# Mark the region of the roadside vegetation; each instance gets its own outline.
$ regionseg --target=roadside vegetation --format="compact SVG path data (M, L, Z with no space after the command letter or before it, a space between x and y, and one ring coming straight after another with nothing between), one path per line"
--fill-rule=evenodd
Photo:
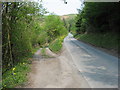
M2 78L3 76L3 79L2 84L4 88L12 88L17 86L18 85L22 85L26 84L24 82L28 81L27 80L26 76L30 70L30 62L31 64L30 59L28 62L28 59L24 59L26 60L23 60L16 65L12 68L3 74Z
M68 31L74 34L75 38L92 44L96 46L105 48L110 49L108 50L113 49L117 51L120 46L120 42L118 40L120 39L118 36L118 31L120 30L119 25L120 17L120 7L119 3L95 3L86 2L82 10L79 10L79 14L77 15L68 15L69 18L64 18L64 16L61 20L61 17L56 15L46 15L44 14L48 13L45 8L43 8L42 4L34 2L3 2L2 5L2 77L2 85L0 88L13 88L24 84L27 80L27 74L30 70L30 67L31 59L33 55L39 48L43 48L41 52L43 56L46 56L46 53L45 48L48 47L52 52L57 53L61 51L63 41L66 36L68 32Z
M49 46L50 50L56 53L57 53L61 50L63 41L63 39L66 37L64 36L61 37L53 41Z
M67 14L69 15L65 15L61 16L62 21L63 19L64 25L67 29L67 30L73 34L76 34L76 29L77 29L75 25L76 25L76 16L78 15L74 14Z
M83 7L82 10L79 10L79 13L76 18L77 22L76 23L76 33L74 35L76 38L83 41L94 45L100 47L105 48L109 50L116 50L114 51L118 52L118 48L120 48L120 41L119 43L120 36L119 38L118 33L120 29L119 23L120 19L120 10L119 12L120 7L119 3L115 2L117 3L110 2L104 3L106 2L85 2Z
M76 36L77 39L83 41L87 43L89 43L95 46L105 48L109 50L116 50L117 52L118 48L118 44L119 46L118 40L118 36L117 35L113 33L109 33L101 34L100 33L94 34L90 33L92 34L82 34L78 36ZM111 37L112 35L112 39Z
M42 48L41 50L41 54L43 58L51 58L53 56L48 55L46 52L46 48Z
M43 14L49 13L43 8L42 4L39 4L35 2L3 2L2 5L2 42L3 40L2 47L2 71L2 87L0 88L13 88L19 85L21 85L27 81L27 74L30 70L29 65L31 62L32 55L36 52L38 48L41 48L50 47L50 49L54 52L59 52L62 46L62 42L64 38L67 34L67 31L62 20L61 20L59 16L55 15L50 15L46 16ZM55 40L60 40L60 44L59 42L55 42ZM43 48L43 53L45 56L45 51ZM55 48L58 48L57 51Z
M46 52L45 48L42 48L41 51L42 56L46 56Z

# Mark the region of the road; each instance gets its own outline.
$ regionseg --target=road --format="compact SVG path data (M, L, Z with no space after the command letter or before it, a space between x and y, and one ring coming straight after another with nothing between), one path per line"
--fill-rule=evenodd
M46 58L42 56L41 52L41 48L34 54L31 66L31 71L28 75L28 81L24 87L25 88L118 88L118 60L116 57L109 55L106 53L96 49L75 39L72 34L68 34L68 35L64 40L63 47L61 53L57 54L56 54L52 52L47 48L46 49L46 55L50 56L48 57L50 58ZM21 88L21 86L16 87L19 88Z
M71 56L73 61L76 66L76 67L80 72L79 74L81 75L82 74L85 79L86 79L88 83L91 88L118 88L118 58L110 55L93 47L86 44L82 42L77 40L74 37L73 39L71 34L69 34L64 40L64 44L66 48Z
M78 74L79 72L76 68L71 58L66 49L66 48L62 47L64 48L60 54L59 56L59 54L55 54L52 52L47 48L46 49L46 55L49 55L50 57L51 58L46 58L41 56L41 49L40 49L34 54L32 63L31 67L31 71L28 75L28 80L27 84L23 87L22 88L63 88L63 89L66 88L90 88L87 82L84 77L80 74ZM21 88L20 85L19 87L16 88Z

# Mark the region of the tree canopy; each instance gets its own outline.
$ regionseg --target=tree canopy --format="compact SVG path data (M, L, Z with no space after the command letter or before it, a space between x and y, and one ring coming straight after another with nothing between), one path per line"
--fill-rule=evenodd
M47 13L47 12L45 8L43 8L42 4L41 4L34 2L3 2L2 5L2 38L3 44L2 42L3 63L3 73L15 65L23 59L24 59L31 54L32 54L32 49L38 46L39 47L43 47L47 45L57 38L58 37L59 37L66 34L67 31L63 25L63 23L58 16L54 15L47 16L43 15Z
M77 19L76 25L77 29L77 31L76 29L77 33L92 32L108 32L112 31L114 32L118 32L119 28L119 24L118 26L120 19L120 10L119 12L120 7L119 3L115 2L117 3L109 2L85 2L85 5L82 11L78 14Z

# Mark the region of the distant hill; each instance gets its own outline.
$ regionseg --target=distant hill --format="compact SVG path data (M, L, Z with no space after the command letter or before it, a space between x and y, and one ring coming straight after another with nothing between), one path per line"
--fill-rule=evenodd
M60 16L61 19L65 18L63 19L69 19L67 18L71 19L77 16L77 14L70 14L66 15Z

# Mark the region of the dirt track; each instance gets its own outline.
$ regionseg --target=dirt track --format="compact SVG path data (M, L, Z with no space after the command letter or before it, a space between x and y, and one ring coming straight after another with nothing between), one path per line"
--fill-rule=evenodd
M89 88L89 86L85 79L82 76L79 71L78 72L75 66L72 61L71 57L69 56L67 51L63 47L62 53L60 55L56 55L49 51L49 49L46 50L47 54L51 56L54 56L54 58L42 58L40 54L40 50L37 51L33 59L35 60L32 63L31 67L32 71L30 73L28 77L29 78L28 85L24 87L27 88Z

